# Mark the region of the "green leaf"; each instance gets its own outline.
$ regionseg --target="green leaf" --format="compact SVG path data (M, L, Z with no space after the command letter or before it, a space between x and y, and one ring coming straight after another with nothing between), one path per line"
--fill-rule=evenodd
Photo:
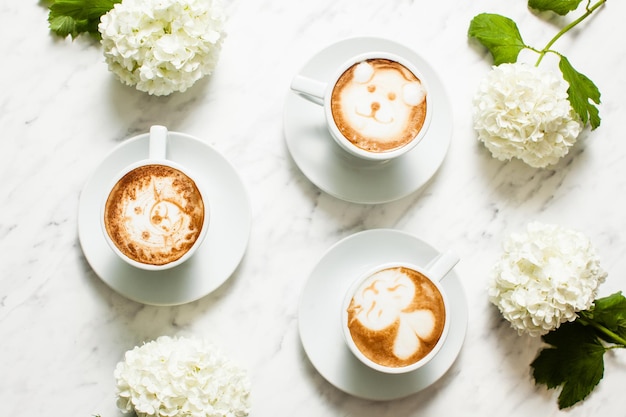
M99 36L98 27L101 16L111 10L115 4L122 0L56 0L49 8L49 14L48 18L50 29L59 36L65 37L71 35L73 39L81 33L88 33Z
M601 120L599 116L599 109L591 103L600 104L600 92L594 83L587 77L583 74L576 71L565 56L561 56L559 63L559 67L565 80L569 83L568 94L568 98L573 109L579 116L581 120L585 125L589 122L593 130L600 126Z
M595 323L605 327L622 338L626 339L626 299L620 291L607 297L597 299L589 310L580 313L582 316L589 321L593 320ZM616 343L626 347L624 344L600 333L599 335L605 340L612 343Z
M529 0L528 5L529 7L539 11L551 11L556 13L560 15L565 15L571 11L577 9L582 0Z
M532 363L533 376L537 384L545 384L550 390L561 386L561 391L558 398L558 404L560 409L568 408L587 397L603 377L604 369L603 356L606 350L595 334L593 329L576 322L562 324L558 329L543 336L543 340L551 346L543 349Z
M469 38L475 38L484 46L489 50L494 60L494 65L499 65L503 63L513 63L517 61L517 58L521 50L528 47L524 43L517 27L514 21L506 17L495 14L482 13L474 17L470 23L468 34Z
M50 16L48 20L50 29L58 35L65 38L70 35L74 38L78 35L81 30L78 29L78 27L83 25L83 22L77 22L74 18L67 16Z

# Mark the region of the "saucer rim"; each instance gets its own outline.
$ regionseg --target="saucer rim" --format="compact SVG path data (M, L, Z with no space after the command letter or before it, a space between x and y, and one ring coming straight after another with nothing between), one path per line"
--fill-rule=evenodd
M352 355L343 338L339 317L344 292L330 297L326 294L324 299L325 303L315 302L315 286L324 287L319 281L326 281L326 286L330 285L346 291L352 281L326 272L333 269L338 274L343 269L354 266L354 276L383 261L373 253L375 249L380 250L381 246L376 247L376 242L385 242L385 247L394 251L402 246L403 252L396 261L411 261L419 257L417 264L425 264L440 252L422 239L407 232L394 229L370 229L350 235L333 244L320 258L311 271L304 285L298 306L298 327L301 345L311 364L324 379L339 390L356 397L369 400L385 401L403 398L423 390L438 381L452 366L459 355L466 336L468 321L468 308L467 299L458 273L454 269L442 281L443 288L447 290L454 318L449 330L448 340L431 362L419 369L403 374L384 374L368 368ZM355 252L356 256L344 261L342 265L332 265L333 257L346 250ZM328 312L337 310L336 324L332 323ZM308 317L310 308L318 311L315 318ZM376 380L366 381L368 377ZM412 259L405 259L410 255Z
M118 144L102 159L86 181L81 191L78 204L78 238L84 256L96 276L116 292L133 301L148 305L161 306L172 306L186 304L200 299L216 290L230 278L239 266L246 252L250 237L252 222L250 198L243 180L232 163L213 147L194 136L174 131L168 131L172 161L190 166L196 175L207 175L209 179L219 176L221 182L208 186L212 215L205 238L193 257L181 265L161 271L148 271L133 267L117 257L105 241L98 218L100 202L104 195L108 174L114 175L126 166L137 160L147 158L149 133L142 133L131 137ZM216 220L227 223L223 225L215 225L214 213L231 212L234 206L239 212L235 220L221 214ZM209 247L229 247L231 251L228 257L207 253ZM229 225L235 231L232 237L222 236ZM227 240L233 245L216 245L215 240ZM227 183L230 188L226 194L222 182ZM215 195L224 197L216 202Z
M412 150L393 160L384 162L374 161L364 161L341 150L326 130L323 111L306 116L296 116L297 112L308 115L312 109L318 106L300 97L296 92L289 90L286 95L283 113L283 124L284 138L291 158L304 176L323 192L344 201L361 204L381 204L395 201L410 195L426 185L438 171L444 160L452 140L452 112L451 103L443 83L432 66L414 50L393 40L379 37L352 37L333 43L316 52L300 69L297 74L312 76L321 72L332 72L332 67L320 61L334 54L338 65L344 60L360 53L376 50L400 55L419 68L422 73L428 74L430 90L435 92L434 106L438 106L433 113L429 129L436 129L424 137ZM356 178L370 180L381 174L388 176L398 175L399 182L383 181L378 177L375 182L368 181L367 187L354 187ZM314 137L322 139L316 149L302 149L306 137ZM306 119L314 121L316 133L307 133L307 127L298 122ZM425 156L422 151L428 147L435 147L434 151ZM320 70L320 65L326 69ZM332 170L333 174L327 173Z

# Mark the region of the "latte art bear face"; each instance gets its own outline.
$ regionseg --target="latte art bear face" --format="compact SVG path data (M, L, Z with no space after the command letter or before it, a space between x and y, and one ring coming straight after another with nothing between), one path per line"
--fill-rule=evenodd
M176 261L190 249L198 238L203 226L205 209L201 194L193 180L177 169L168 166L155 164L143 166L133 170L119 180L109 195L105 208L105 225L107 232L118 249L129 258L141 263L153 265L162 265Z
M351 337L358 349L367 357L374 362L387 367L401 367L413 364L423 358L435 347L443 332L446 314L442 295L434 284L419 272L412 269L401 267L395 267L382 270L372 275L362 283L354 294L348 308L348 326Z
M340 77L332 91L331 108L334 121L343 136L358 147L371 152L385 152L400 148L411 142L419 133L425 123L427 101L426 92L420 80L409 70L398 62L386 59L369 59L352 66Z

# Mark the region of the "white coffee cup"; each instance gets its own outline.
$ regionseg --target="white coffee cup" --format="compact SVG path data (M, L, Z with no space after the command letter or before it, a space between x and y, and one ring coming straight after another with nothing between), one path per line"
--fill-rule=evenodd
M209 222L209 203L203 179L193 174L189 169L167 158L168 131L166 127L155 125L150 128L148 158L136 162L124 168L112 181L105 193L100 216L102 229L105 239L113 251L118 257L134 267L151 271L165 270L179 265L191 258L201 245L207 233ZM121 198L132 193L133 198ZM122 235L132 235L122 239Z
M355 357L371 369L388 374L399 374L415 371L432 361L445 343L450 325L450 307L445 291L440 282L453 268L459 262L459 257L452 252L445 252L437 257L425 267L405 262L391 262L379 265L369 270L354 281L345 295L341 312L341 326L346 344Z
M335 141L342 149L355 156L366 160L383 161L398 157L413 149L427 133L433 111L431 102L428 98L429 91L427 82L414 64L400 56L386 52L367 52L353 57L341 64L329 79L320 80L301 75L294 76L291 85L291 89L313 103L323 106L327 128ZM353 101L358 105L339 105L338 94L333 100L333 92L337 85L343 85L345 80L352 76L350 95L346 100ZM361 146L354 143L346 135L356 138L375 137ZM338 124L333 112L339 117L343 111L351 122ZM405 75L407 69L417 81L401 81L398 77ZM393 146L388 149L382 149L392 144L391 137L396 138L402 137L400 146ZM398 71L389 71L389 65L378 65L389 61ZM358 64L364 64L362 71L353 70ZM412 100L419 100L419 94L423 94L424 101L416 103ZM389 76L397 73L397 77ZM388 130L396 133L388 134Z

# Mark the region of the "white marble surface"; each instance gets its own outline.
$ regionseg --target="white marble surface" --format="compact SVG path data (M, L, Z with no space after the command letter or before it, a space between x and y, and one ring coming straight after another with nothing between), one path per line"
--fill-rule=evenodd
M470 19L479 12L496 12L515 18L526 41L540 47L554 34L555 21L542 20L528 11L524 1L394 1L325 0L306 2L234 0L229 3L228 37L215 73L185 93L163 98L150 97L115 81L105 66L100 47L87 39L62 41L48 34L46 8L36 2L1 2L0 123L3 149L0 153L0 347L0 399L2 416L117 416L113 369L126 350L162 335L201 335L211 337L249 370L252 381L253 416L431 416L435 415L576 416L623 415L626 404L622 389L626 374L626 353L617 351L607 355L605 377L588 400L567 412L558 411L555 392L534 386L529 365L540 347L540 340L517 336L487 301L484 288L489 269L499 254L502 238L534 220L561 224L584 232L591 238L610 277L599 292L604 296L626 287L626 163L626 144L623 135L626 59L620 39L626 39L626 2L610 1L597 15L554 45L602 90L602 127L583 137L569 155L553 168L537 171L518 162L498 163L477 141L471 127L471 99L477 85L491 65L484 52L468 42L466 34ZM77 236L78 198L87 178L107 153L124 140L156 123L199 137L217 149L236 166L249 190L253 220L248 250L238 270L219 290L195 302L175 307L146 306L126 299L106 286L85 261ZM463 258L457 269L464 282L469 305L467 337L459 358L443 378L422 392L397 401L375 402L354 398L334 388L319 375L304 354L298 335L297 303L310 271L328 247L352 233L374 228L392 228L415 234L438 248L454 248ZM334 42L352 36L381 36L414 48L436 68L449 93L454 115L452 144L440 171L424 188L401 200L376 206L344 202L319 191L295 166L285 146L282 115L290 79L312 54Z

